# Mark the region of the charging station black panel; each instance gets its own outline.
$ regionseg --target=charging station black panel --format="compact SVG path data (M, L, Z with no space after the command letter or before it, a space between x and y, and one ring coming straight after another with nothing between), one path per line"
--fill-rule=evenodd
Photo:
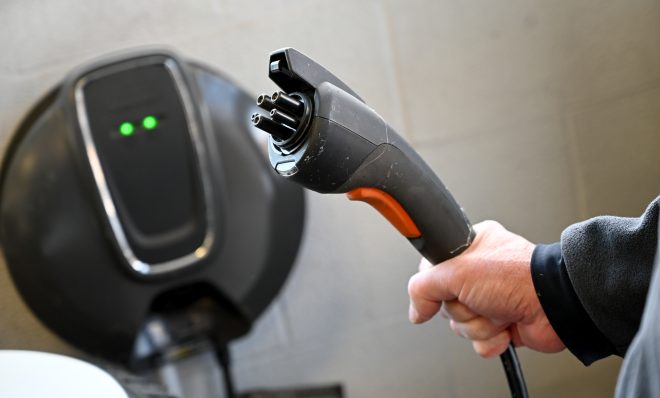
M255 132L248 119L257 108L250 96L222 73L163 50L151 50L102 59L72 72L26 116L10 143L0 171L0 241L11 277L25 302L44 324L68 342L88 352L136 369L152 366L173 347L194 349L201 338L218 346L245 334L281 289L294 261L300 243L304 218L304 196L301 188L275 175L253 137Z
M129 244L138 259L150 263L160 263L192 253L201 245L206 233L205 204L197 158L191 138L191 128L194 124L188 122L182 99L171 68L179 67L171 60L166 62L129 68L109 67L96 73L83 84L82 91L89 128L103 169L109 190L116 205Z

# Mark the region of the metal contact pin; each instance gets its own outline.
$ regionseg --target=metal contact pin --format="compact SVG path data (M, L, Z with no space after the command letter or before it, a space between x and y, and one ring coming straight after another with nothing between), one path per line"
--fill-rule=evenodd
M277 109L271 109L270 114L271 118L275 121L286 125L294 129L298 128L299 120L285 113L284 113Z
M276 122L269 118L263 115L259 114L254 114L252 117L252 121L254 126L259 128L267 133L280 140L285 140L289 138L293 135L295 131L290 128L286 126Z
M275 105L269 96L265 94L261 94L257 99L257 105L263 109L269 111L275 108Z
M274 104L277 108L284 111L297 117L301 117L304 112L304 104L300 101L295 98L284 93L285 92L275 92L271 97Z

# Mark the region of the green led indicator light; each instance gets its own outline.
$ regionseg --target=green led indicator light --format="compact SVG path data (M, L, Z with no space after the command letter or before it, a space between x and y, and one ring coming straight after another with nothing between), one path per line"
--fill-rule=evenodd
M142 121L142 126L147 130L152 130L156 128L158 124L158 119L154 116L151 115L144 117Z
M127 137L133 135L135 131L135 127L132 123L128 122L123 122L119 127L119 131L121 135Z

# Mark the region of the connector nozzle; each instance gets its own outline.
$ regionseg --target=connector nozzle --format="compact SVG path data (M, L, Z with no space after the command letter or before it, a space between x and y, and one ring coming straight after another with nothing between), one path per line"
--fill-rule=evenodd
M272 136L274 146L283 150L290 151L302 142L300 138L304 136L305 130L309 124L312 112L311 102L308 97L301 93L294 93L291 95L279 91L270 96L263 94L258 97L256 102L259 107L270 112L267 116L259 113L252 114L252 122L254 126L259 128Z

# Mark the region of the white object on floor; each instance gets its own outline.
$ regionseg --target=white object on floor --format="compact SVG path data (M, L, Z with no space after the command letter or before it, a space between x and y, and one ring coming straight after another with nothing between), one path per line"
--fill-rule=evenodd
M0 350L0 397L9 398L37 398L41 397L56 398L128 398L126 392L116 380L100 368L80 360L60 355L42 352L11 350Z

